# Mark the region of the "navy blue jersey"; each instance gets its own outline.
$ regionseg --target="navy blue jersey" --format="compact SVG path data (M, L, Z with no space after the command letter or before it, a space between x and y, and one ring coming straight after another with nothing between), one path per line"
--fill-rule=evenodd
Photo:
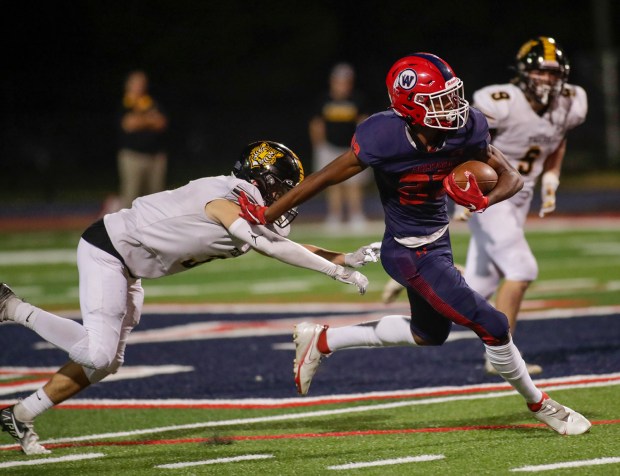
M473 155L488 147L490 138L487 121L480 111L471 107L467 124L450 135L441 149L433 152L417 151L404 120L391 110L375 114L357 126L352 146L359 159L373 169L385 215L386 232L397 238L428 236L448 224L447 201L442 179L457 165L471 159Z

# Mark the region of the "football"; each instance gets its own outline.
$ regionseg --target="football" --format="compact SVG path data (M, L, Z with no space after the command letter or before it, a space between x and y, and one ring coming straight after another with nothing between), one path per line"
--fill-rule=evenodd
M455 176L455 181L461 189L465 189L468 183L468 180L465 174L466 171L473 173L476 178L477 183L482 193L486 195L489 192L494 188L498 180L498 176L494 169L486 163L474 160L471 160L463 163L454 168L452 172Z

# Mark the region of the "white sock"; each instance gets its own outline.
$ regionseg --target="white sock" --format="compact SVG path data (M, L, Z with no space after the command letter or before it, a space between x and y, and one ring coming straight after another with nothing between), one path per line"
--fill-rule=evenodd
M500 346L490 346L485 344L486 352L488 358L490 362L500 375L524 397L527 403L538 403L542 398L542 393L534 384L527 370L526 365L520 353L517 348L513 343L512 338L508 344Z
M14 320L19 323L33 330L48 342L67 352L78 342L87 337L87 333L84 327L80 324L70 319L63 318L50 313L36 307L26 302L22 302L16 308L14 314Z
M355 325L336 328L329 327L326 332L327 345L331 351L359 347L379 347L415 345L410 328L410 317L401 315L390 315L384 317L377 321L370 321Z
M50 408L54 405L42 388L41 388L17 404L16 403L14 410L15 416L19 421L31 422L39 415Z

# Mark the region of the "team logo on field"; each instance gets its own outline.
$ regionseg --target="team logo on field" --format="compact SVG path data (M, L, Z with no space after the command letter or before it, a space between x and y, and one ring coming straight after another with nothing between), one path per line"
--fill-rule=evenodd
M404 69L399 75L397 79L397 83L400 88L407 90L412 89L416 85L417 81L417 74L414 70L410 69Z
M282 157L285 155L283 153L273 148L267 143L263 142L252 150L249 155L249 160L252 168L271 165L274 164L277 159Z

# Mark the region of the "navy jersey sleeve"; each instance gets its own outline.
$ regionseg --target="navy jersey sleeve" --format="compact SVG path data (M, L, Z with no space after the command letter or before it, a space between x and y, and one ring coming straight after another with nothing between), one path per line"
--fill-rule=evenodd
M471 124L471 128L469 134L468 146L473 149L486 149L490 143L491 137L487 120L483 113L472 107L470 110L470 117L469 124Z
M388 158L398 157L408 152L409 144L403 140L404 132L405 122L392 112L387 111L380 113L374 114L358 125L352 143L352 147L354 152L363 163L372 167L377 165L385 159Z

